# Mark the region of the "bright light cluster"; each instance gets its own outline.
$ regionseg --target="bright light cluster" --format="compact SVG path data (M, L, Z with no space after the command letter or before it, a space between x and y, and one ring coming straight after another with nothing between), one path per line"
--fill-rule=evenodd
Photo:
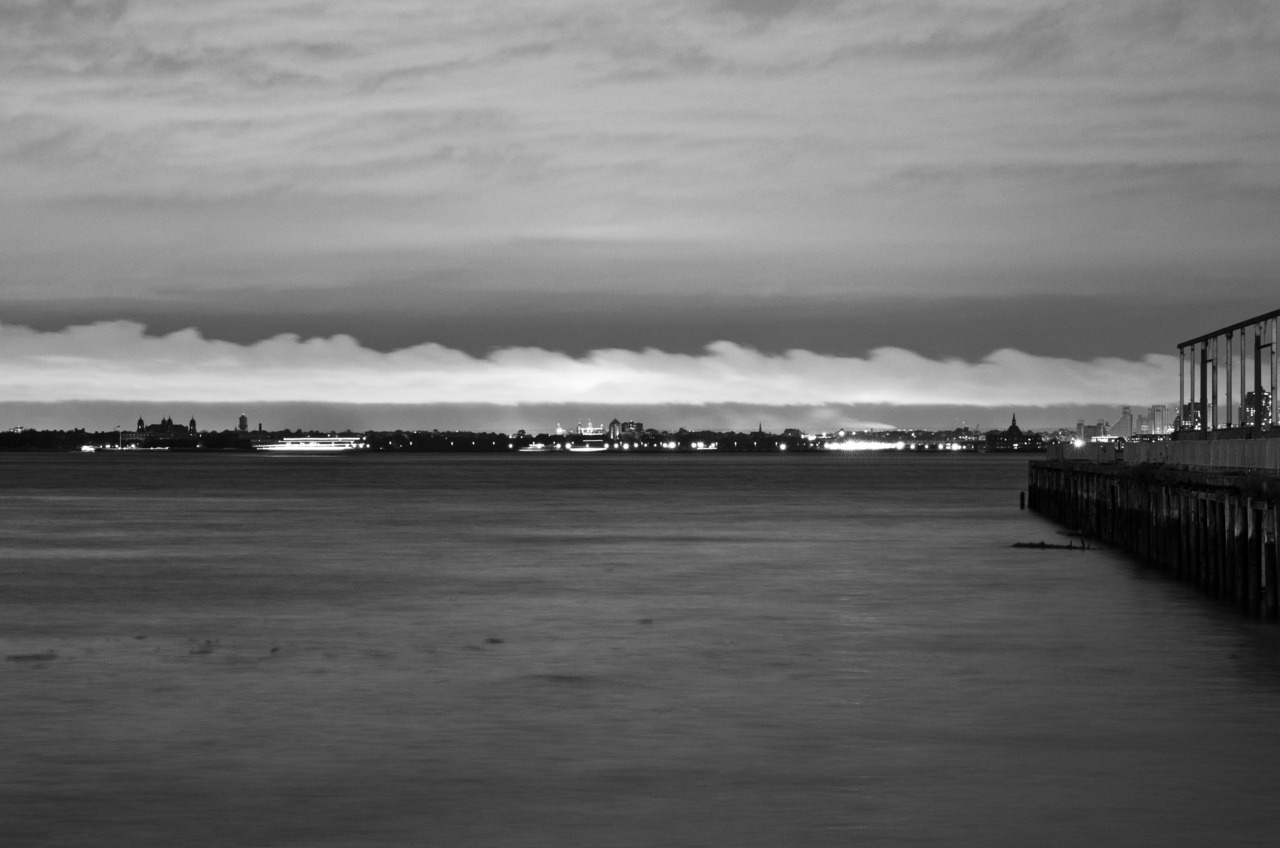
M907 447L904 441L890 442L863 440L846 440L844 441L826 443L825 449L840 451L870 451L903 450Z

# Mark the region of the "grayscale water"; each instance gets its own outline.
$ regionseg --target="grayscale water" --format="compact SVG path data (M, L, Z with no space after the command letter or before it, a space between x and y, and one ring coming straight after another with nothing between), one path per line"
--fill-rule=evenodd
M2 846L883 846L1274 845L1280 768L1280 660L1274 625L1254 624L1112 551L1013 550L1014 541L1063 541L1052 524L1017 508L1027 460L979 456L373 456L313 458L242 455L0 455L0 842Z

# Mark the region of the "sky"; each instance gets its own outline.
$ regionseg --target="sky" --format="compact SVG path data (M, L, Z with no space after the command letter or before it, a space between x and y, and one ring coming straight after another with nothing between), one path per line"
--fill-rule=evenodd
M143 417L206 415L209 427L232 426L236 408L272 427L385 426L547 430L559 421L646 418L656 426L953 426L959 423L1062 425L1177 398L1176 343L1280 306L1280 5L1268 0L892 0L675 0L425 3L415 0L0 1L0 425L109 427Z

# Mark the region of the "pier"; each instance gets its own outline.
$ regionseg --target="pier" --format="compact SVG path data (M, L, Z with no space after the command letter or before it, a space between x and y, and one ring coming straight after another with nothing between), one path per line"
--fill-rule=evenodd
M1280 415L1276 407L1278 309L1180 344L1179 413L1170 439L1129 444L1120 449L1111 444L1053 445L1044 460L1029 464L1028 507L1047 517L1200 587L1203 591L1253 617L1274 620L1280 615L1280 578L1277 574L1277 532L1280 518ZM1233 376L1238 363L1240 389L1237 406Z

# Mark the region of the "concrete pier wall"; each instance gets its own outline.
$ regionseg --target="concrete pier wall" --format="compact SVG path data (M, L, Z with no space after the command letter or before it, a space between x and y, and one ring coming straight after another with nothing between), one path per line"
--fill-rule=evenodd
M1261 438L1257 439L1231 439L1188 441L1166 441L1146 443L1139 442L1126 446L1122 453L1126 464L1158 464L1213 469L1244 469L1275 472L1280 470L1280 438Z
M1051 460L1085 462L1119 462L1129 465L1161 465L1191 468L1280 472L1280 436L1268 438L1141 442L1131 442L1121 447L1114 443L1091 443L1078 447L1068 444L1052 444L1047 447L1046 457Z
M1240 609L1246 615L1275 620L1280 612L1277 569L1277 537L1280 478L1270 475L1056 460L1030 462L1028 506L1049 518L1107 544L1117 547L1145 562L1201 587L1206 593Z

